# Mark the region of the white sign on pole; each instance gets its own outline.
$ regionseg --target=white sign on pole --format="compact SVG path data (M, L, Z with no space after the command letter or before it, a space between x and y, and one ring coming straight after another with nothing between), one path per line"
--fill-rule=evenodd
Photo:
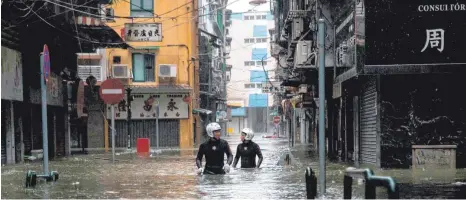
M128 23L126 24L125 25L125 41L132 42L148 42L146 41L154 42L158 42L162 41L162 24L158 23Z

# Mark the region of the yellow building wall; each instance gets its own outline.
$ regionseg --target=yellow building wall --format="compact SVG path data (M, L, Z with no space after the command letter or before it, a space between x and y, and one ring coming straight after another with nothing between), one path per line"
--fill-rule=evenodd
M131 19L121 18L119 17L130 17L130 0L125 1L117 1L113 4L108 6L114 9L115 22L106 22L107 26L113 28L115 32L121 35L121 30L125 27L125 23L162 23L162 42L127 42L132 47L150 47L157 46L160 48L156 50L115 49L106 49L109 69L106 71L111 72L112 61L113 56L121 56L121 64L127 64L132 72L132 53L140 52L155 53L155 82L130 82L131 85L146 86L153 86L159 84L158 69L158 64L177 64L177 73L176 84L189 84L190 88L194 88L194 63L191 62L191 56L197 58L197 55L192 55L196 47L193 40L197 40L197 34L193 28L196 17L196 12L193 12L194 6L194 1L188 0L154 0L154 7L153 12L160 15L157 17L149 17L145 18L137 17ZM192 111L193 105L192 101L189 107L189 119L180 120L180 148L193 148L193 116ZM186 45L189 50L189 56L186 47L180 46L169 46L172 45ZM191 97L195 96L191 90Z

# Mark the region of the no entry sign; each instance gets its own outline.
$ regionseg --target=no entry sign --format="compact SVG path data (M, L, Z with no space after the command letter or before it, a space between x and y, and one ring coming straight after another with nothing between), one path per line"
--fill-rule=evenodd
M280 122L280 118L281 120L280 116L276 116L273 118L273 122L276 124L279 124Z
M45 80L47 83L50 75L50 53L47 45L44 45L43 50L43 58L42 56L43 62L43 75L45 79Z
M106 79L101 85L99 92L100 97L103 99L104 103L109 104L117 104L123 99L125 94L124 91L124 87L120 80L116 79Z

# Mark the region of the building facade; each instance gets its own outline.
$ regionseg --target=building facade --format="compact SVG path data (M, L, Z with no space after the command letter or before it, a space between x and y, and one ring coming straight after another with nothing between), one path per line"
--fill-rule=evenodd
M228 1L220 0L213 1L201 0L198 3L198 39L199 53L197 57L199 66L198 75L199 100L200 108L195 110L200 119L197 122L199 128L196 135L198 145L208 138L205 131L206 125L212 122L218 122L223 128L223 134L225 134L226 121L228 120L223 114L227 112L226 101L226 92L225 88L227 80L226 76L227 72L227 67L225 63L225 59L229 52L225 50L229 47L230 43L227 39L229 36L229 32L225 31L229 21L229 10L225 9Z
M78 1L72 2L76 9L70 9L70 3L64 2L35 2L31 5L27 2L3 2L2 7L2 80L2 84L9 89L2 90L2 163L8 164L21 162L28 159L40 159L43 151L43 126L41 92L40 84L41 54L44 50L44 46L47 45L50 58L50 72L46 84L47 106L47 131L44 136L48 138L48 154L50 159L65 156L71 154L71 125L77 117L76 100L76 92L78 82L77 57L76 53L91 52L95 49L109 46L118 47L125 46L118 35L108 27L102 24L90 27L78 19L91 16L99 16L98 8L101 2L97 1ZM28 9L22 9L30 6L40 6L33 14ZM86 7L82 7L83 3L86 3Z
M125 85L127 98L115 106L115 125L117 133L116 142L117 147L134 147L136 139L141 137L150 138L151 146L157 146L157 138L160 147L169 147L192 148L193 144L194 121L192 112L194 91L195 47L195 32L194 22L196 6L194 1L177 1L173 4L162 1L146 0L132 0L130 1L119 1L105 8L115 16L113 21L107 21L106 24L114 29L131 47L127 49L106 49L106 55L108 66L109 77L120 79ZM106 111L106 119L111 119L108 105Z
M457 145L457 167L464 167L464 133L465 112L463 103L465 97L457 95L454 85L464 85L465 63L464 56L460 56L459 52L464 52L465 38L457 38L465 32L466 14L459 3L457 7L446 6L457 2L432 2L427 6L424 1L402 2L364 1L354 0L318 2L311 0L294 0L289 2L273 1L274 13L277 24L275 42L278 48L283 48L275 55L278 60L286 59L287 69L278 72L283 84L288 87L283 97L283 114L289 124L286 129L290 136L292 146L303 133L302 124L303 114L297 110L306 107L306 97L312 96L309 110L318 113L319 109L326 109L326 128L327 151L330 158L356 164L372 165L376 167L408 167L413 164L412 145ZM318 19L323 19L326 27L325 52L326 108L315 107L315 103L320 97L316 95L317 82L315 57L318 57L316 41ZM316 125L303 135L317 139ZM317 114L311 114L309 119L304 118L304 122L316 124ZM441 5L450 12L436 12L435 7ZM305 49L302 45L303 41L309 41L310 49ZM306 55L304 67L298 55ZM305 27L296 25L304 21ZM446 23L443 19L450 19L451 23ZM314 149L317 145L314 139Z
M273 128L269 115L271 114L274 103L273 95L268 88L277 83L274 79L274 71L276 67L276 61L271 56L271 45L270 47L271 36L269 30L274 29L274 23L269 4L265 2L246 1L242 1L231 5L227 8L231 10L231 24L227 29L231 42L230 55L227 62L231 69L229 73L227 88L228 93L227 97L228 103L227 103L231 110L231 119L228 125L228 133L239 134L242 128L248 127L253 129L256 132L272 132Z

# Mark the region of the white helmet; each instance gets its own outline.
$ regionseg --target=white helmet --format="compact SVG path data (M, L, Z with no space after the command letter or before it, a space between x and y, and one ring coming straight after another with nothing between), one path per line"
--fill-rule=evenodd
M206 127L206 131L208 136L210 137L214 137L214 133L212 132L216 131L221 130L221 126L217 123L214 122L209 124Z
M246 134L245 139L245 140L249 140L249 141L253 139L254 135L254 133L251 129L247 128L244 128L242 131L242 133Z

